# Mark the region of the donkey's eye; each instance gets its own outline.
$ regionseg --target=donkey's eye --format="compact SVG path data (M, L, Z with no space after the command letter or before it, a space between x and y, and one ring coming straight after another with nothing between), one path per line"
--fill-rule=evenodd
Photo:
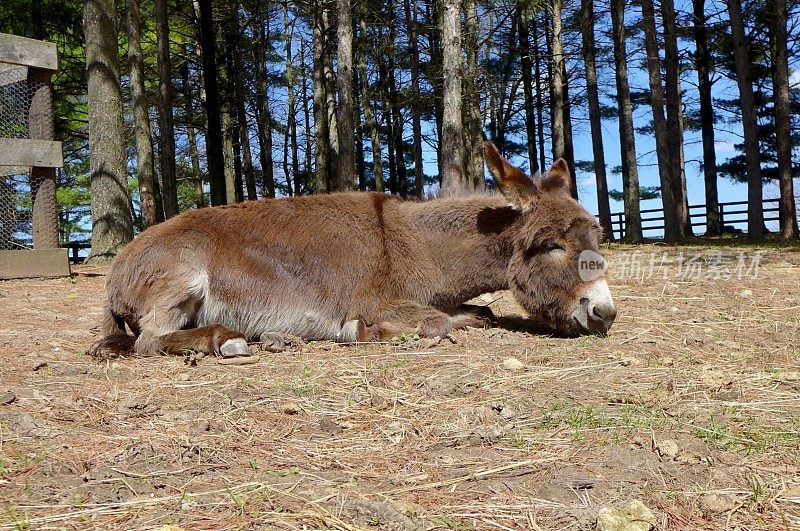
M562 246L557 243L553 241L549 241L544 243L544 248L546 252L559 251L565 251L565 250Z

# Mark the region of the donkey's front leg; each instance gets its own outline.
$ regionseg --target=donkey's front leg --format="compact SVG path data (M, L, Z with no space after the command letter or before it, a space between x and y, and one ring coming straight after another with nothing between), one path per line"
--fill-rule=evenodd
M456 323L450 315L430 306L425 306L410 300L401 300L385 304L382 308L373 318L366 321L353 322L358 328L358 341L384 341L404 333L415 333L423 337L446 337L454 327L466 326L469 324Z
M495 321L495 316L493 312L488 306L484 306L467 304L463 304L448 312L453 321L453 328L462 328L467 326L474 327L480 327L491 326Z

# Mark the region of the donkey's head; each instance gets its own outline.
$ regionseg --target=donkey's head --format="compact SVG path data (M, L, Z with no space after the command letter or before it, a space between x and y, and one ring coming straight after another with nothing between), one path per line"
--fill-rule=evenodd
M521 215L514 236L512 257L507 270L509 287L519 302L533 317L556 331L570 335L607 332L616 317L616 309L605 278L606 263L598 251L602 232L595 218L571 197L569 189L570 175L566 162L561 158L544 174L536 178L529 177L502 157L495 146L485 141L484 148L487 165L503 195Z

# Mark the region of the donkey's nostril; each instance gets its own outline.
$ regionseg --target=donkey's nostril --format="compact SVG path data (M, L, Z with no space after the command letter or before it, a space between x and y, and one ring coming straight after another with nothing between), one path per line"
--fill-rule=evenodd
M618 313L614 305L610 304L604 304L592 304L590 307L590 317L595 320L614 322L613 321Z

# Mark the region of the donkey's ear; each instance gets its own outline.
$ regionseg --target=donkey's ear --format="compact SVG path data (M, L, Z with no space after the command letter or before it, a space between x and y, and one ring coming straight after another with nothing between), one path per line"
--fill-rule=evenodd
M561 190L569 193L571 179L568 164L563 158L559 158L546 173L542 176L539 184L542 190L547 191L557 191Z
M491 141L484 141L484 155L488 168L504 197L515 207L524 210L530 207L530 203L537 192L534 182L523 172L509 163L499 152Z

